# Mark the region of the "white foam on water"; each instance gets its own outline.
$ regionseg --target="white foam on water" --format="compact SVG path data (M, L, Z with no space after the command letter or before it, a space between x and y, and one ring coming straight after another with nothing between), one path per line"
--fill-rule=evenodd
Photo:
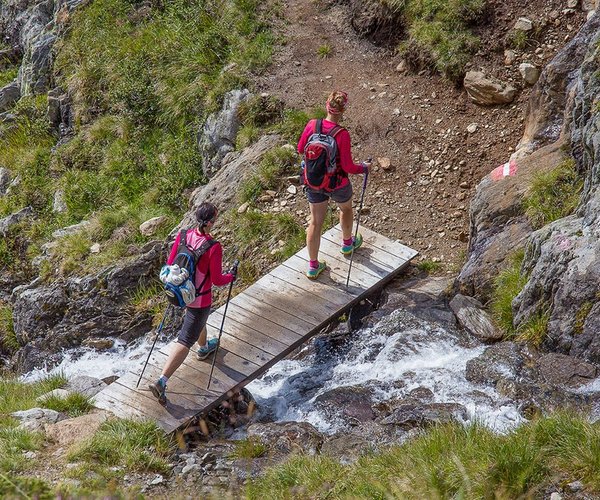
M310 422L323 432L330 433L340 429L344 422L333 422L321 411L314 406L315 398L337 387L359 386L372 388L374 402L398 398L406 398L413 389L425 387L433 392L433 402L462 404L467 410L469 421L476 420L499 432L508 431L524 421L514 404L504 399L492 388L471 383L465 377L466 363L486 350L484 345L471 348L460 346L455 337L437 327L430 328L426 323L417 328L411 325L406 329L401 328L391 335L378 332L378 326L355 333L355 344L347 354L327 365L320 366L313 355L297 361L291 360L274 366L266 375L250 384L248 388L259 402L269 404L277 420L284 421L301 420ZM307 380L313 377L324 378L322 385L305 398L301 396L303 390L302 383L286 385L292 373L299 381L303 371Z
M152 344L144 338L134 343L128 345L124 341L117 339L111 349L100 351L89 348L81 348L64 351L61 363L50 369L46 367L32 371L21 378L26 381L35 381L52 374L63 374L69 378L78 375L87 375L99 378L115 375L120 376L129 371L140 371L146 360ZM159 340L153 349L157 350L168 343Z

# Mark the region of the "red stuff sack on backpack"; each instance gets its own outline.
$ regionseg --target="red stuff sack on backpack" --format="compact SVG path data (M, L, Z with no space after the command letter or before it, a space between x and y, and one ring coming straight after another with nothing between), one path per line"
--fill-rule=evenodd
M343 128L339 126L335 126L329 133L322 133L322 119L316 120L315 132L310 136L304 149L304 160L303 181L305 185L315 190L333 191L339 183L339 171L337 163L338 157L338 149L335 137Z

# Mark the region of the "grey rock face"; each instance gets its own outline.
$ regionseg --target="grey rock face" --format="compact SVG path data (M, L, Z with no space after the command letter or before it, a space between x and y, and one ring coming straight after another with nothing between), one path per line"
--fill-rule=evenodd
M190 198L190 204L192 208L186 215L177 229L196 226L195 211L202 202L211 202L215 204L223 211L232 208L235 204L237 191L242 182L255 172L263 155L271 149L283 143L283 139L277 135L262 136L256 143L239 153L231 153L224 159L222 169L205 185L200 187L193 192Z
M577 85L577 74L592 41L600 28L600 16L595 16L587 22L579 32L554 58L549 64L545 66L527 104L525 128L523 137L517 147L517 151L526 154L540 147L556 141L560 135L564 124L569 121L570 110L566 109L569 104L571 89Z
M249 437L256 436L269 446L272 451L287 454L293 451L302 451L309 455L314 455L318 453L324 441L324 436L313 426L306 422L285 422L281 423L258 423L250 424L247 429Z
M10 415L21 421L19 427L31 431L39 431L43 430L45 424L49 424L56 423L60 418L60 414L53 410L42 408L31 408L33 409L15 412Z
M91 397L100 392L107 384L103 381L94 377L84 375L80 375L70 379L66 387L69 391L79 393Z
M516 175L497 178L492 174L485 177L478 186L470 207L470 229L469 254L467 262L461 270L456 282L457 289L462 294L476 297L481 303L486 303L491 295L494 279L505 266L505 261L514 251L525 247L527 240L533 229L528 219L523 215L522 202L533 177L538 172L553 169L564 159L564 153L560 144L553 144L537 151L533 154L515 162Z
M502 337L502 332L495 327L489 315L484 309L481 303L474 298L465 296L461 294L457 294L451 301L449 305L457 317L460 325L472 334L483 340L490 341L500 340Z
M4 218L0 219L0 235L5 236L10 228L14 225L27 218L33 217L34 213L32 207L27 207Z
M233 90L225 95L223 107L221 111L208 117L201 130L199 135L198 146L203 159L203 169L206 176L211 177L220 169L223 158L230 152L234 151L237 134L240 126L238 111L240 104L250 96L250 92L245 89L241 90Z
M80 346L84 340L91 338L119 337L128 341L143 335L151 329L152 319L147 313L134 313L128 305L128 297L134 287L143 285L156 278L161 262L164 245L161 241L148 244L145 253L103 270L95 275L68 278L65 282L49 284L35 283L29 286L18 287L13 294L13 315L15 332L18 340L24 347L16 354L14 362L16 368L22 371L28 371L47 362L51 365L58 360L58 352L64 348Z
M0 112L6 111L12 107L14 103L20 99L21 94L20 87L16 80L11 83L0 89Z
M25 54L18 76L18 81L24 95L44 93L48 88L49 84L50 71L52 63L52 49L58 37L53 33L47 33L39 36L32 44L31 47Z
M380 421L384 425L392 425L400 427L406 430L417 427L422 428L433 425L447 423L453 421L465 421L467 418L467 411L464 406L456 403L429 403L427 404L413 403L400 404L391 414Z
M3 167L0 167L0 196L6 195L6 191L10 183L11 179L9 170Z

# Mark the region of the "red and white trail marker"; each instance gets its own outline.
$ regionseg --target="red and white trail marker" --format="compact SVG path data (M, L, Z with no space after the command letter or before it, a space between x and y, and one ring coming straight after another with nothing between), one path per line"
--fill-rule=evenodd
M516 161L510 159L510 161L494 169L490 174L492 179L496 181L508 176L512 176L516 175L518 168Z

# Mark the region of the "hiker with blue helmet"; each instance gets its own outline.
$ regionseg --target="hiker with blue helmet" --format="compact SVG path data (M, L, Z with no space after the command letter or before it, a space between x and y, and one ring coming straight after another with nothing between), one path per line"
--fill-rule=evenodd
M322 120L313 119L308 122L298 143L298 151L303 157L303 180L311 214L306 238L309 257L309 265L305 275L310 279L316 279L326 267L326 262L318 260L321 234L327 211L329 199L336 202L340 211L340 222L343 239L340 252L345 255L350 255L362 245L362 236L358 233L355 239L352 235L353 218L352 197L353 193L348 174L368 174L371 163L365 162L357 164L352 160L350 135L347 130L339 125L348 104L348 95L342 91L334 91L329 96L326 103L327 117Z
M223 286L235 281L236 275L231 272L224 274L222 268L222 247L209 233L217 219L218 211L214 204L205 202L200 205L196 212L198 227L191 230L179 232L174 242L167 263L168 267L173 264L184 235L186 247L195 251L208 242L212 243L199 259L196 265L194 284L197 290L195 300L187 304L183 324L174 347L165 364L160 378L149 386L152 393L162 405L166 404L166 388L168 380L184 361L193 345L198 341L197 357L201 360L206 358L218 348L218 339L214 338L207 341L206 323L210 312L212 301L212 285Z

